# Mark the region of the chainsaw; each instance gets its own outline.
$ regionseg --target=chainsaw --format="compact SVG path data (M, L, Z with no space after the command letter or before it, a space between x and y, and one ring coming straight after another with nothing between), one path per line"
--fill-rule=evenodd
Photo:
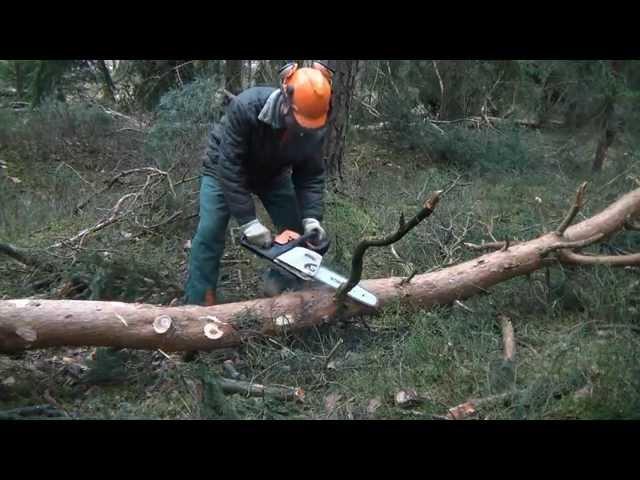
M291 230L285 230L276 236L270 247L264 248L249 243L244 235L241 239L241 245L280 268L305 281L317 281L337 290L341 286L346 283L348 279L321 265L323 258L329 247L330 243L328 239L317 243L317 232L313 231L303 235ZM377 306L378 300L374 295L356 284L347 294L351 299L368 306L373 307Z

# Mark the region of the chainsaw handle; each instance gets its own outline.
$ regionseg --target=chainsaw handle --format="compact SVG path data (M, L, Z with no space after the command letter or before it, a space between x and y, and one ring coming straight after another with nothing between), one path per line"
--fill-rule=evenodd
M327 251L330 245L330 241L328 237L325 237L325 239L319 242L313 240L317 240L318 234L318 230L312 230L292 242L297 246L302 246L309 249L314 251L322 255Z
M242 235L240 242L242 246L265 258L272 260L295 247L300 246L313 251L321 255L324 255L330 246L330 242L328 238L324 240L319 244L312 243L312 241L317 235L317 231L312 231L282 245L276 243L272 243L271 247L263 248L255 245L248 242L245 235Z

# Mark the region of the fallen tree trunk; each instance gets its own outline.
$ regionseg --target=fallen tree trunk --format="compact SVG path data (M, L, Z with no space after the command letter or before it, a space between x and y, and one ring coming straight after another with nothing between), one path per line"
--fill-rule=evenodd
M237 345L249 336L277 334L282 331L303 329L328 322L335 318L340 302L336 301L334 290L322 288L286 294L277 297L205 307L197 306L167 307L116 302L17 299L0 301L0 353L56 346L105 346L172 351L209 350ZM528 274L544 266L564 261L562 255L553 258L554 251L583 247L614 234L629 224L628 220L640 215L640 188L627 194L595 216L568 228L568 221L564 220L561 228L530 241L518 243L460 264L433 272L414 276L409 283L398 277L362 281L362 285L378 297L380 309L390 302L400 301L419 308L452 303L486 291L491 286L517 276ZM340 314L344 317L374 313L378 311L347 300ZM580 192L576 204L583 204ZM578 212L574 207L571 216Z

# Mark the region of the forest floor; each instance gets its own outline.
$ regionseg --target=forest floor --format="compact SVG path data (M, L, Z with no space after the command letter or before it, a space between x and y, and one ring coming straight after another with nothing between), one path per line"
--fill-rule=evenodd
M212 418L273 419L433 419L446 415L450 408L472 399L488 399L467 416L474 419L585 419L640 418L640 278L638 269L556 267L498 285L491 292L448 307L415 311L398 304L363 322L328 325L283 337L254 339L236 349L201 353L189 362L180 354L99 348L54 348L0 356L0 418L18 418L22 407L49 404L65 419L189 419ZM430 191L456 185L442 200L435 214L393 247L373 250L365 259L364 278L406 275L414 268L421 273L478 255L465 249L463 242L534 238L561 221L581 181L589 180L588 201L581 218L591 215L637 184L638 161L624 138L613 145L605 171L595 177L589 173L595 145L590 135L524 129L514 133L461 131L436 154L396 144L392 137L359 134L352 137L345 162L345 179L327 199L325 224L333 240L326 262L334 269L348 274L351 250L362 236L394 231L400 214L415 213ZM184 211L176 220L139 236L141 220L133 216L86 237L81 246L50 248L53 243L71 237L105 217L119 198L133 190L130 177L97 194L106 182L125 169L159 165L144 152L144 133L98 122L90 132L80 127L46 135L36 129L5 128L0 143L0 240L24 248L55 265L56 273L23 265L0 255L0 298L84 298L168 304L180 295L187 273L188 245L197 225L197 179L180 184L171 200L162 199L162 209ZM265 265L235 244L233 231L229 232L220 285L224 303L260 297L260 275ZM222 401L208 386L220 375L227 375L223 361L229 359L243 380L266 385L298 387L305 391L304 401L227 394ZM514 361L505 361L500 319L506 317L513 323L516 349ZM199 159L184 153L173 183L198 174ZM640 251L636 236L624 233L601 247ZM462 164L442 160L462 151L470 153ZM84 290L73 297L73 279L82 279ZM87 206L74 215L79 200L92 197Z

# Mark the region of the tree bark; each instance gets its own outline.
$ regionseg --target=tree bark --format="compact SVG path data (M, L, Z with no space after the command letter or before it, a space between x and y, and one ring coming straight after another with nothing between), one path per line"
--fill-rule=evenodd
M242 80L243 64L243 60L226 60L225 65L225 88L234 95L238 95L242 91L243 87Z
M22 100L24 97L24 77L21 60L15 60L14 63L15 79L16 91L18 100Z
M350 113L358 67L358 60L329 60L328 65L335 70L333 85L332 111L329 118L327 136L323 149L323 153L329 174L332 179L338 176L342 179L342 168L346 138L349 122Z
M277 334L285 331L303 329L329 322L336 318L339 303L335 298L335 291L327 288L318 288L270 298L205 307L199 306L164 307L155 305L114 302L18 299L0 301L0 353L57 346L111 346L119 348L160 349L167 351L209 350L234 346L251 336ZM408 283L397 277L363 281L362 285L379 298L379 308L374 309L348 301L340 312L343 317L375 313L389 303L399 301L417 309L446 304L487 291L491 286L514 277L528 274L542 267L562 261L562 256L552 258L551 253L559 248L571 248L571 243L586 245L592 239L603 239L624 228L629 219L640 215L640 188L625 195L598 214L566 229L562 236L555 231L448 268L416 276Z
M616 131L614 117L614 101L613 96L607 97L604 115L605 117L602 124L600 137L597 146L593 164L591 170L595 173L602 171L603 166L606 159L607 153L615 138Z
M97 60L97 65L102 77L103 81L103 89L107 98L112 104L116 104L115 93L115 86L114 84L108 68L104 60Z

